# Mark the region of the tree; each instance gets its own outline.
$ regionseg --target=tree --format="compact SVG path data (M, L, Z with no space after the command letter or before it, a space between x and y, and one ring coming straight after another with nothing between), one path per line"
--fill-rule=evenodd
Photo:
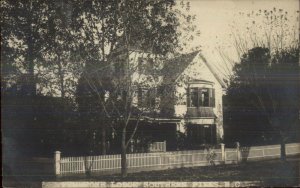
M29 133L34 131L30 127L37 127L41 114L40 112L44 110L42 105L38 105L36 101L46 102L47 98L40 97L39 94L48 95L52 97L56 97L58 92L63 99L61 100L63 115L69 105L65 97L71 93L69 88L75 85L75 79L68 74L76 68L75 63L70 63L70 54L74 46L73 35L70 35L73 26L71 14L72 10L70 1L54 1L35 0L25 1L5 0L1 2L1 60L2 70L1 83L2 95L7 101L13 96L17 98L14 111L19 108L23 110L27 117L24 121L20 121L16 123L20 127L22 127L23 135L26 139L31 140L32 138ZM60 99L54 99L46 103L54 103ZM57 121L56 123L62 125L65 121ZM22 139L16 135L16 139ZM78 3L76 0L71 3ZM55 117L59 119L60 115ZM39 126L46 125L42 123Z
M235 16L239 18L230 24L231 32L228 37L232 43L230 43L231 48L225 48L222 46L217 47L222 61L226 65L223 68L225 82L228 83L232 75L232 69L236 63L239 63L242 55L247 53L251 49L257 47L261 47L268 48L272 54L273 53L281 51L285 49L297 48L299 41L298 31L299 15L299 11L294 13L290 13L284 10L279 8L274 7L269 9L247 12L240 12Z
M39 88L41 93L52 96L59 96L64 99L66 97L71 97L74 93L76 78L75 74L77 63L71 61L71 55L72 51L75 41L73 32L75 29L75 21L76 17L73 13L72 7L77 5L76 1L72 2L66 1L54 1L49 3L48 20L47 37L45 37L44 42L45 49L42 53L43 59L44 60L37 64L37 75L39 83Z
M19 75L26 73L28 80L25 85L30 96L35 96L37 88L39 93L55 96L59 94L64 99L73 91L66 91L70 86L74 86L76 82L76 76L81 76L81 81L90 87L82 93L90 93L96 102L98 116L101 121L109 122L120 125L122 132L122 170L124 177L126 174L126 149L130 140L136 131L138 123L133 134L127 137L126 132L129 120L133 117L142 117L135 112L140 112L137 108L133 108L135 89L137 82L132 80L132 76L137 67L131 67L131 47L154 54L153 60L162 55L170 54L180 49L179 38L189 36L189 31L195 31L195 27L189 27L192 22L193 18L174 8L175 4L174 0L135 1L131 0L75 1L46 1L42 0L18 1L6 0L1 2L1 23L3 27L1 31L1 47L1 61L4 66L2 70L2 88L9 88L12 84L17 82ZM102 128L103 140L104 145L106 125ZM145 84L154 77L149 76L144 79ZM182 26L180 17L189 24ZM117 70L123 70L123 74L117 74ZM181 1L182 7L189 6ZM180 27L185 28L183 32L178 29ZM27 105L33 107L33 102ZM118 51L122 53L117 55ZM32 118L34 122L34 114Z
M11 109L8 104L4 110L17 114L24 117L16 117L20 121L5 121L6 125L4 131L5 133L14 131L19 134L8 134L17 140L18 146L23 149L22 144L28 142L27 146L31 146L30 149L35 150L36 154L42 150L33 147L41 141L50 143L47 148L50 150L64 148L56 144L60 140L60 143L67 144L66 140L61 141L60 138L67 139L66 134L61 134L66 128L72 118L65 115L69 109L68 100L75 88L77 72L81 66L80 62L72 62L72 55L78 46L76 46L76 41L78 34L75 29L76 24L73 20L78 20L78 8L83 3L80 1L52 1L36 0L24 1L5 0L1 2L1 63L2 67L1 72L1 96L10 102L11 96L6 94L17 95L13 101L15 108ZM30 96L19 95L17 91L20 85L22 92ZM37 127L47 131L47 135L37 131ZM48 95L50 99L38 96L39 94ZM56 106L55 113L51 109L52 105ZM56 99L57 96L61 96L62 100ZM44 113L50 113L50 115L45 117ZM60 105L56 105L58 100ZM23 114L18 112L23 110ZM58 108L61 112L57 113ZM58 121L50 121L54 119ZM12 125L16 125L17 129Z
M110 124L109 119L105 111L107 112L107 106L105 97L105 93L111 90L112 84L110 80L104 80L103 69L99 63L87 64L83 73L81 77L78 82L76 93L76 99L78 106L78 110L80 114L80 120L82 124L85 124L85 129L88 135L95 134L100 127L101 135L101 154L105 155L107 152L106 143L107 139L106 135L107 129L110 127L106 124ZM89 143L93 143L95 138L90 136L88 139ZM89 150L95 152L94 146ZM108 72L112 71L106 69L107 73ZM99 69L99 72L95 71Z
M229 126L243 122L251 122L256 120L258 130L274 130L269 134L273 137L281 132L281 136L276 137L281 138L282 152L284 151L284 143L283 128L289 129L283 125L283 120L276 120L276 113L281 114L285 114L289 111L295 111L294 104L287 103L284 108L284 97L288 100L287 92L298 87L292 76L298 75L294 71L298 70L295 64L298 59L299 39L297 35L299 16L299 10L296 14L292 15L282 9L274 8L267 10L261 10L243 13L239 13L240 22L233 23L232 28L232 32L230 36L233 42L234 50L237 55L237 60L232 56L230 57L220 50L220 54L228 68L230 73L232 66L234 71L227 76L228 90L227 96L224 98L225 108L229 109L224 111L230 113L235 113L239 114L225 117L231 117L231 120L227 118L227 122L230 122ZM247 134L258 134L250 124ZM292 84L287 84L286 80L290 80ZM255 139L249 138L251 143ZM279 58L283 56L288 59ZM235 129L239 130L241 125ZM293 71L291 67L296 67ZM295 119L291 117L286 119ZM284 152L281 157L284 158ZM281 100L281 104L277 103ZM294 112L289 114L296 114Z
M299 20L299 11L298 11L291 15L286 11L282 9L278 9L274 7L268 10L258 10L257 12L251 11L253 12L244 13L240 12L239 14L242 19L244 23L245 28L238 27L237 25L232 24L232 33L231 35L235 45L236 51L239 57L246 53L250 49L258 46L260 47L264 47L269 49L271 53L281 51L285 49L294 48L298 46L299 36L297 35L298 31L297 25Z
M43 49L43 40L47 33L47 11L49 8L47 1L38 0L22 1L14 1L9 0L5 1L1 1L1 12L2 17L1 22L2 27L1 34L2 39L1 42L2 49L1 52L1 62L3 62L6 67L15 67L11 70L18 69L18 72L27 72L31 83L28 89L31 96L34 96L36 91L36 82L34 73L35 63L41 59L41 52ZM3 79L8 79L7 82L11 76L11 72L5 72Z
M135 134L139 124L145 112L150 110L154 110L154 106L150 109L145 107L139 108L136 105L137 88L142 87L147 88L154 87L157 80L155 72L160 65L159 56L175 52L178 46L179 34L178 28L180 27L178 16L180 11L174 10L175 1L171 0L143 1L122 0L111 1L89 2L92 4L85 4L82 15L84 15L81 28L84 33L81 38L81 46L80 58L84 59L86 63L85 70L81 76L83 87L88 86L86 91L96 98L96 105L99 106L99 116L106 118L101 122L105 122L116 129L120 129L121 145L121 163L123 176L127 176L126 151L131 140ZM135 77L138 67L132 59L136 58L133 53L132 49L137 49L145 52L149 52L154 55L146 55L150 53L140 53L139 57L145 58L146 66L152 61L153 66L152 72ZM135 124L132 132L128 134L129 125L132 119L134 119ZM191 22L191 17L185 17Z
M78 12L76 36L78 42L76 45L75 58L85 63L85 67L79 81L76 93L79 106L79 110L86 117L81 119L94 124L92 130L97 129L96 123L101 130L102 154L106 154L106 131L107 127L105 123L105 115L103 111L106 108L102 108L101 101L103 101L103 92L105 88L100 89L99 83L94 86L88 84L90 80L96 80L100 79L100 83L104 76L98 76L92 73L93 68L98 69L107 66L107 55L114 49L118 39L117 25L118 21L116 16L121 16L116 14L118 9L117 5L122 2L116 1L106 1L83 1ZM93 91L94 87L98 88L95 93ZM90 116L90 120L85 118ZM108 70L109 73L112 70Z
M43 93L49 95L54 96L59 92L61 96L69 95L68 88L74 87L74 79L69 79L70 75L67 71L75 69L75 63L70 63L70 55L74 47L75 37L73 33L76 17L78 11L74 7L80 4L76 1L45 1L41 0L19 1L5 0L1 2L1 22L2 26L1 35L1 62L3 63L2 78L2 88L8 88L17 81L17 77L25 73L29 79L28 92L32 96L38 93Z
M283 50L274 54L271 54L269 49L260 47L257 47L252 49L247 53L243 55L240 64L235 65L234 74L227 91L227 100L229 106L232 110L236 110L246 118L241 121L246 121L250 120L253 124L258 123L258 126L252 125L252 130L259 129L264 132L264 136L267 137L270 132L273 139L280 138L281 148L281 155L282 159L285 159L285 143L291 134L296 131L299 124L298 111L299 113L299 88L299 73L300 69L298 64L299 58L299 48ZM258 121L251 120L253 117L258 119ZM255 132L255 134L259 134L259 132ZM235 117L237 114L233 114ZM250 135L253 140L252 135Z
M26 118L20 117L23 121L17 121L16 124L19 129L13 129L13 123L6 125L5 133L9 132L9 129L17 130L21 130L24 132L18 131L15 132L19 134L14 138L18 141L20 141L24 138L23 143L32 139L29 127L35 124L35 112L36 84L35 66L42 58L41 53L43 50L43 40L47 34L47 11L49 8L47 1L40 0L40 1L35 0L25 1L20 0L15 1L11 0L1 1L1 74L1 96L3 96L3 100L9 100L11 96L16 95L18 96L15 101L16 109L11 110L14 113L18 113L17 108L22 109L24 114L26 114ZM15 91L11 92L14 86L22 86L22 95L17 95L17 87Z

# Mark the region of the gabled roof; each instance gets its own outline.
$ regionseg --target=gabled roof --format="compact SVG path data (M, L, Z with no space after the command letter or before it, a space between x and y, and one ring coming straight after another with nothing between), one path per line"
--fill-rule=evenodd
M184 71L193 60L195 57L199 52L200 51L196 51L191 53L181 55L181 56L176 57L166 62L164 66L161 71L161 75L164 77L164 82L167 83L175 82L176 80Z
M214 76L223 88L227 87L226 86L224 82L219 76L215 70L206 60L204 56L200 53L199 54L200 58L201 57L203 61Z
M176 57L166 62L162 70L161 69L161 74L164 78L164 81L162 81L166 84L171 83L176 81L177 79L192 62L194 58L198 55L200 57L211 72L213 75L221 85L224 89L225 85L224 82L222 80L215 71L212 67L206 60L202 54L201 55L200 51L196 51Z

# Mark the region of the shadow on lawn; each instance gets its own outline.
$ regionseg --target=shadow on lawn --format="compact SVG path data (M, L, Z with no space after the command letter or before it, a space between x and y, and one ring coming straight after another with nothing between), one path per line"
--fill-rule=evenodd
M250 149L250 147L240 147L240 150L242 162L247 162L247 160L249 155Z
M92 156L90 160L88 158L90 157L84 157L84 164L85 170L85 174L87 177L91 177L92 172L92 168L94 161L94 156Z
M283 187L294 186L298 186L300 185L299 178L299 162L296 164L292 162L286 161L279 161L276 167L276 169L269 169L274 173L269 173L271 174L267 177L263 177L261 178L263 186L278 186Z
M91 176L79 177L63 177L55 181L113 181L118 182L127 181L221 181L260 181L262 186L281 186L279 187L295 186L299 185L299 156L296 157L290 158L287 162L283 162L278 159L263 161L249 161L237 164L216 165L212 165L200 167L180 168L157 171L153 171L134 173L129 173L127 178L122 178L120 174L108 175L101 175L91 174ZM92 164L86 159L87 170L91 168ZM212 152L211 157L208 161L215 158L214 152ZM245 151L249 153L249 150Z
M26 159L20 159L15 162L14 166L9 166L5 164L4 163L3 172L2 183L4 187L10 187L33 188L37 188L41 187L41 182L44 181L51 181L55 180L55 177L52 170L50 170L54 167L52 163L38 162L36 160L29 158Z

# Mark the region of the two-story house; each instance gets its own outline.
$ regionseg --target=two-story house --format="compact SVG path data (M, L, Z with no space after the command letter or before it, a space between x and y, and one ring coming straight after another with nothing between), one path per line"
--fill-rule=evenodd
M165 135L169 135L178 131L186 135L190 143L195 145L214 144L218 143L223 137L223 122L222 99L224 84L215 72L212 67L203 56L199 50L188 54L181 55L170 60L157 62L153 55L136 51L130 57L131 63L137 66L136 73L132 75L132 80L138 83L149 83L141 87L137 87L137 94L135 97L136 105L140 108L151 107L155 107L153 111L145 114L145 120L151 125L151 129L155 130L154 134L160 135L162 141ZM155 69L155 76L148 73Z
M161 85L163 87L167 87L171 88L171 92L167 90L166 92L162 93L161 100L161 115L166 115L174 118L178 118L178 122L175 123L178 131L183 132L187 135L191 143L208 144L214 144L220 141L223 137L223 122L222 99L224 84L203 56L199 50L188 54L185 54L171 60L165 64L162 70L163 79ZM165 102L169 99L175 100L172 102Z

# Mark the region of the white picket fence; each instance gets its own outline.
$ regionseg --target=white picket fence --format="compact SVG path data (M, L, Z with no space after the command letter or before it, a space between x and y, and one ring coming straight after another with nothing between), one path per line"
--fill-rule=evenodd
M280 145L269 145L267 146L259 146L247 148L240 148L241 152L241 158L244 160L251 160L255 159L273 157L277 157L279 158L281 154L280 147ZM286 155L300 154L300 144L298 143L295 143L291 144L286 144Z
M166 152L166 141L162 142L155 142L151 143L149 148L149 152Z
M127 154L127 167L130 169L136 168L145 169L150 167L163 168L171 167L175 165L193 165L198 164L207 163L207 152L203 151L196 150L194 151L180 151L176 152L154 153L143 153ZM102 156L74 157L65 157L61 158L60 163L60 174L77 173L83 173L87 171L91 171L93 172L100 171L115 170L121 168L121 155L104 155ZM221 150L216 150L215 152L217 156L214 160L216 163L221 161Z
M224 148L224 144L222 144L220 149L216 149L208 151L204 150L177 151L173 152L145 153L126 154L128 171L138 171L157 170L171 168L194 166L202 166L214 164L229 163L237 163L243 160L254 160L280 157L280 145L263 146L251 147L247 148L243 147L231 148ZM113 172L111 171L119 172L121 168L121 155L107 155L97 156L75 157L64 157L60 158L60 152L56 152L55 157L55 171L56 175L85 174L87 171L92 172ZM293 144L286 144L286 154L291 155L300 154L300 143Z

